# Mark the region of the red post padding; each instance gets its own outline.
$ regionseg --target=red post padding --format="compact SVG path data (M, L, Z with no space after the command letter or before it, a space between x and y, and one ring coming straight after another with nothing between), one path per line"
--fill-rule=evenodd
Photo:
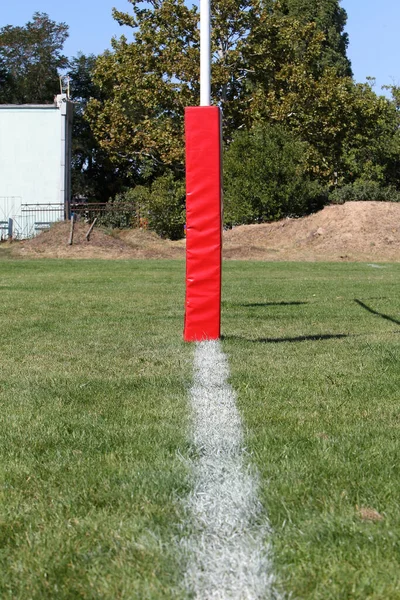
M217 107L190 107L185 110L186 164L186 288L184 337L184 341L196 341L216 339L220 338L221 306L222 193L221 160L221 110Z

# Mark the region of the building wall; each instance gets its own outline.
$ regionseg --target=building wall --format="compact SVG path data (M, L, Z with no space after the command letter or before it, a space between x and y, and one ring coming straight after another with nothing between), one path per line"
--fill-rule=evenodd
M56 104L39 106L35 105L0 105L0 220L3 224L0 232L5 238L5 223L11 217L14 222L14 236L22 238L34 235L50 223L64 218L67 204L70 199L70 145L72 117L72 106L64 96L58 96Z

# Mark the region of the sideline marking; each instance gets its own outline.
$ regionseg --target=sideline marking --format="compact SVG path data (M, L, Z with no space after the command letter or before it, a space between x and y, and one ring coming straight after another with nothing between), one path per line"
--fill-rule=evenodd
M227 382L229 371L227 360L218 341L196 342L194 365L194 379L190 394L193 417L193 440L198 457L194 463L194 488L186 502L191 519L192 531L190 537L182 542L189 557L185 578L185 588L199 600L218 599L251 600L279 597L274 589L274 577L272 573L271 551L268 539L270 528L268 521L261 514L261 506L257 498L258 486L256 474L247 466L240 415L236 407L236 394Z

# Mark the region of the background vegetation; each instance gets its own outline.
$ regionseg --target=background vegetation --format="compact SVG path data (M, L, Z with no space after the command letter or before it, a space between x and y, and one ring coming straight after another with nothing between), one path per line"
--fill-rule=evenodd
M346 13L338 0L220 0L213 2L212 62L212 100L223 108L224 120L226 225L256 222L309 213L330 200L362 199L397 200L400 186L399 88L391 86L392 99L376 94L372 81L355 83L347 54ZM199 103L199 57L198 8L187 6L183 0L148 1L130 0L131 12L113 11L116 21L131 28L131 36L112 40L112 49L99 56L77 56L68 61L61 51L69 30L65 23L54 23L46 14L38 13L23 27L4 26L0 30L0 102L51 102L58 89L57 75L68 72L76 113L74 128L73 195L103 202L147 197L149 226L165 236L182 236L184 216L184 155L183 114L185 106ZM130 224L138 222L133 212ZM248 144L252 152L243 151Z

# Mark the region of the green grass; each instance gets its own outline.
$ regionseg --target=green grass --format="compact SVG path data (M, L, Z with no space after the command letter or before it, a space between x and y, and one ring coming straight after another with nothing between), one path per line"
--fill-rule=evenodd
M275 566L282 589L296 599L330 600L368 598L386 600L400 598L400 368L400 265L388 265L382 270L361 264L228 264L225 269L224 310L224 347L229 357L234 385L247 429L248 448L261 474L262 499L272 524ZM379 521L364 520L360 514L360 508L374 509L384 518Z
M111 600L181 598L182 567L175 541L184 525L180 499L187 494L190 479L180 455L189 453L187 391L192 374L192 346L182 343L184 266L180 261L101 261L0 260L0 599ZM294 599L329 600L400 599L400 368L400 264L379 269L360 264L301 264L228 262L224 269L223 318L224 344L246 429L248 448L259 471L262 499L273 528L274 565L281 589ZM361 519L359 508L375 509L383 518L377 522Z
M187 474L178 452L185 452L187 421L186 386L192 375L192 347L182 344L182 318L184 271L183 263L124 261L8 261L0 263L0 329L1 333L0 410L0 595L1 599L84 599L178 598L181 575L173 541L181 519L179 500L187 491Z

